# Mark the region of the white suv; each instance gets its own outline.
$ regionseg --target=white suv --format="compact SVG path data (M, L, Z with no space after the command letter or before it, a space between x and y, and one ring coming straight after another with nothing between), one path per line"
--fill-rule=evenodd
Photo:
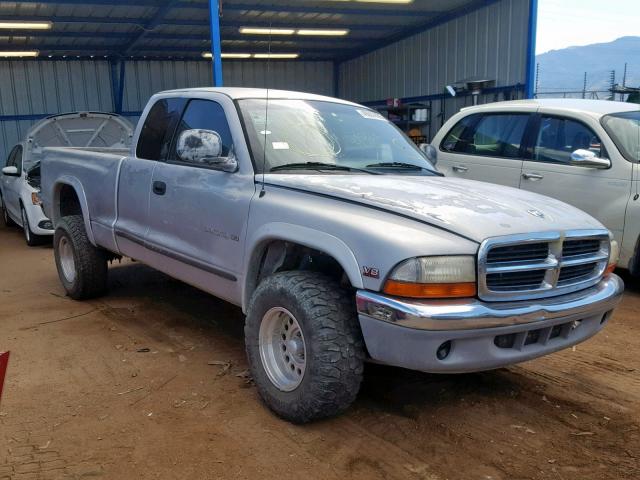
M621 246L620 267L628 269L635 275L640 275L639 239L640 235L640 188L638 180L640 173L640 105L608 101L561 99L547 99L504 102L466 108L451 118L437 134L427 152L432 161L437 161L438 168L448 176L479 180L531 191L553 197L578 207L594 216L610 229Z

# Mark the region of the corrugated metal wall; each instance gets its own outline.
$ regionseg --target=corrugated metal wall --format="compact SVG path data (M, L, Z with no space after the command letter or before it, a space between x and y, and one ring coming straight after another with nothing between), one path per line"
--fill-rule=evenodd
M62 61L32 60L0 61L0 164L4 165L7 154L13 145L24 138L31 125L42 115L82 110L114 111L114 105L110 62L98 59ZM208 61L127 61L125 67L125 84L123 106L124 112L140 112L153 93L163 90L211 85L211 67ZM224 82L228 86L265 87L298 90L328 95L333 95L333 62L270 62L268 81L266 80L266 62L236 62L224 62ZM130 114L127 118L135 124L138 117Z
M443 93L445 86L466 78L478 76L495 80L498 87L525 83L529 9L529 0L501 0L495 3L421 33L340 65L340 97L360 102L377 101L389 98L401 98L423 96ZM449 116L471 100L462 98L446 102L446 116ZM439 102L435 102L434 111L440 112Z

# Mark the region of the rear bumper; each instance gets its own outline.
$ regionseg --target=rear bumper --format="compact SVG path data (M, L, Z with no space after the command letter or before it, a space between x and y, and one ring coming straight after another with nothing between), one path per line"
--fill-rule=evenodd
M586 340L603 328L613 309L620 301L624 288L623 280L612 274L593 287L568 295L531 301L489 303L476 300L411 301L389 297L366 291L357 292L357 303L360 323L368 352L374 361L421 371L451 373L485 370L497 368L531 359L566 348ZM448 355L438 359L437 350L450 341Z

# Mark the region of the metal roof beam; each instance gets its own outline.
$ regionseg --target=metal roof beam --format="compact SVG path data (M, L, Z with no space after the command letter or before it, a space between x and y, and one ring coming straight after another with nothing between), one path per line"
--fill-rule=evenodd
M430 16L443 12L437 11L429 11L410 9L403 9L400 7L392 8L364 8L360 7L348 8L333 6L312 6L294 5L296 6L249 3L229 3L223 5L223 11L249 11L295 13L337 14L344 15L373 16L417 17L422 16Z
M4 15L0 15L0 21L50 21L62 24L112 24L144 26L144 20L132 17L102 17L70 16ZM329 23L321 23L305 21L300 23L296 22L279 20L271 22L272 28L287 27L292 27L327 29L344 28L354 31L368 31L393 30L404 29L404 25L374 24L352 24L339 22ZM262 27L266 25L264 21L250 20L232 20L221 18L221 28ZM206 20L162 19L158 25L186 26L199 26L208 27L210 23ZM55 33L55 29L50 32Z
M137 43L146 36L149 31L157 27L161 22L170 10L176 6L179 2L176 0L168 0L161 6L151 20L146 23L143 28L129 44L124 53L125 55L129 55L134 48Z
M441 13L441 11L394 8L376 8L357 6L349 8L335 6L273 5L258 3L224 3L222 11L250 11L300 13L312 13L369 16L398 16L407 17L426 16ZM120 6L124 4L116 0L20 0L20 3L33 3L63 5L77 5ZM208 2L192 2L178 1L174 7L179 8L208 9ZM131 7L139 6L146 7L158 7L158 0L127 0L125 5Z

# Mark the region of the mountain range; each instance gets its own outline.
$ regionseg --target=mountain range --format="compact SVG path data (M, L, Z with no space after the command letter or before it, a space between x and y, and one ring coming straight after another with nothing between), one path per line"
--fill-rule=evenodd
M587 75L587 90L608 90L610 86L611 71L616 70L616 83L622 84L625 63L627 63L627 75L626 85L632 87L640 87L640 36L627 36L608 43L603 43L553 50L536 56L536 60L539 65L538 89L540 93L547 91L582 90L585 71Z

